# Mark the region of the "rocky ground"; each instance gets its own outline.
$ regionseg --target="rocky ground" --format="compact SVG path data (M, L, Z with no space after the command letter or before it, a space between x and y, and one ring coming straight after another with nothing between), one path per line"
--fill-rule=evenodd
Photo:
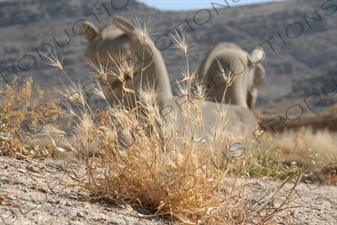
M108 224L114 225L121 224L149 224L147 225L172 224L168 221L162 220L159 218L151 218L151 215L145 210L136 211L124 205L120 205L100 199L92 199L78 181L85 176L85 167L77 164L65 163L64 161L48 159L19 160L8 157L0 157L0 224L22 225L35 224ZM303 207L289 209L280 214L284 224L308 224L312 225L317 224L321 225L326 224L337 225L337 187L333 185L321 185L317 184L309 185L302 183L296 187L291 203L300 203ZM246 190L247 192L245 196L249 201L258 201L261 195L265 195L275 189L282 182L263 178L254 178L249 180ZM288 184L279 192L285 196L291 189L292 185Z

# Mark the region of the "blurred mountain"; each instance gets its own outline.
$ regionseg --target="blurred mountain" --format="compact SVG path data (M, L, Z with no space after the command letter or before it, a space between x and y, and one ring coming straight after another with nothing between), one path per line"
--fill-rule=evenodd
M189 53L190 68L195 68L203 59L212 46L221 41L233 41L248 51L260 45L266 50L266 59L263 64L266 68L267 76L265 81L259 90L258 107L262 107L285 98L290 99L302 97L314 92L319 92L323 95L321 85L330 85L330 91L336 91L333 81L337 82L336 70L337 66L337 1L324 0L320 1L310 0L296 0L256 5L236 6L234 1L226 0L212 0L208 9L202 9L198 11L160 11L133 0L104 1L100 0L83 1L73 0L22 0L20 1L0 1L0 73L9 80L13 75L13 68L20 77L32 76L37 83L44 88L49 88L60 85L59 78L66 79L60 70L53 69L40 61L43 56L36 51L48 53L47 48L51 46L63 59L64 69L71 78L85 84L92 70L85 60L84 53L86 46L86 42L83 36L79 35L82 21L89 20L100 28L109 23L114 15L121 15L131 20L136 16L141 22L145 19L155 19L151 37L162 51L170 76L171 83L181 78L182 62L183 58L174 47L166 48L170 43L170 38L162 35L167 33L175 27L182 27L190 35L194 44ZM336 103L336 96L323 104Z

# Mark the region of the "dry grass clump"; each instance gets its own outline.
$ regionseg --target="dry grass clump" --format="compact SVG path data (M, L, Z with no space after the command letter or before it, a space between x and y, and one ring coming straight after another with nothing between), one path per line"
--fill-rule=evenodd
M53 147L46 145L37 145L36 143L41 137L45 136L46 129L52 124L56 126L55 113L61 111L58 105L59 100L50 98L51 94L50 91L46 93L37 86L33 87L33 81L31 77L24 80L22 86L18 86L18 77L15 77L10 83L6 84L1 87L0 98L0 155L14 156L20 158L45 156L52 153ZM46 94L50 97L49 101L42 101ZM32 89L36 89L36 93L32 93Z
M326 169L329 166L329 172L334 174L334 182L330 178L321 183L337 183L337 158L336 143L337 133L326 130L318 130L314 131L311 127L303 127L298 130L290 130L274 135L271 133L266 133L261 140L263 148L267 150L256 158L260 160L259 169L256 167L252 169L252 173L259 175L266 175L283 179L304 167L310 166L305 173L305 177L311 176L315 173L322 177L325 177Z
M277 135L278 137L275 143L275 148L279 149L284 156L286 160L297 161L302 163L306 163L311 160L315 155L317 159L319 155L322 157L321 161L335 163L337 162L337 158L336 143L337 133L326 130L318 130L314 133L311 127L303 128L298 131L288 131Z
M138 108L129 111L122 106L108 109L104 118L99 125L91 123L88 116L81 117L83 124L78 125L78 151L95 147L91 154L96 157L88 157L88 179L85 187L95 196L112 200L120 204L127 204L136 209L147 209L150 215L135 214L141 217L161 216L185 224L233 224L254 222L264 224L277 215L276 211L268 204L249 204L245 191L248 175L246 164L246 154L238 158L234 157L227 163L217 156L229 154L228 148L223 152L216 145L220 140L224 141L222 132L218 134L219 139L214 137L214 145L210 145L193 136L195 130L188 128L203 129L205 124L196 121L200 116L195 118L189 113L183 114L185 126L182 130L178 129L176 124L163 124L160 119L160 108L148 100L152 98L144 98L145 102L139 103ZM185 106L185 110L198 112L200 105L190 103ZM226 146L231 146L235 137L227 136ZM263 196L259 201L271 202L270 196ZM282 211L287 205L282 203L277 210ZM145 112L140 109L146 108ZM288 203L288 199L284 201Z
M215 156L217 152L204 144L192 139L188 130L183 130L183 134L177 134L177 129L174 124L160 124L160 114L159 107L152 105L151 110L147 109L145 118L137 111L125 111L125 109L109 109L110 117L115 119L115 123L109 122L98 128L96 139L100 143L95 152L99 157L91 158L88 163L89 173L89 181L87 187L93 194L136 207L146 208L156 216L163 216L186 223L193 224L200 222L211 224L216 221L214 215L226 208L227 215L222 215L222 220L231 216L230 205L234 205L238 199L229 196L238 194L243 187L234 180L227 178L227 174L230 168L236 166L242 166L242 161L233 160L232 164L225 169L219 169L220 164ZM230 192L222 185L226 181L230 189L236 189L230 194L224 194ZM121 130L114 128L107 124L118 124ZM192 118L186 117L186 124Z

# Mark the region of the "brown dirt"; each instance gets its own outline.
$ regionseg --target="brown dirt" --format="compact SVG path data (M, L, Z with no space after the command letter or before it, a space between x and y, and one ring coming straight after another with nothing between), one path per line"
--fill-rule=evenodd
M159 218L139 218L142 217L151 217L149 212L145 209L139 210L138 212L128 207L104 200L91 198L78 181L86 175L84 166L79 164L67 163L59 160L45 159L39 159L19 160L9 157L1 156L0 161L0 224L22 225L29 224L107 224L115 225L121 224L147 224L149 225L170 224L170 221L164 221ZM292 201L303 204L304 207L289 209L280 214L280 219L287 222L278 224L308 224L312 225L317 224L321 225L326 224L337 225L337 186L309 185L302 183L296 189L295 193L292 197ZM259 201L259 197L263 195L269 194L282 182L269 179L261 178L249 180L246 191L245 200L251 204L264 204ZM280 193L286 196L292 188L292 184L287 184Z
M148 219L136 218L137 212L125 206L119 206L103 200L90 198L77 181L86 176L84 167L83 165L67 164L65 162L48 159L18 160L7 157L0 157L0 171L1 177L0 181L1 185L0 194L0 224L15 224L19 225L28 224L89 224L109 224L113 225L122 224L154 225L165 224L158 219L154 220Z

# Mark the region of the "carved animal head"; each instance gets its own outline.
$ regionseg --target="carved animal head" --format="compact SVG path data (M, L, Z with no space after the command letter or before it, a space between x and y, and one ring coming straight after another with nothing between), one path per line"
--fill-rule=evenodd
M257 48L249 53L245 51L234 43L226 42L222 42L212 48L199 68L198 77L210 86L210 94L211 100L219 102L225 101L223 102L230 104L239 105L245 108L251 108L254 106L257 96L257 89L261 84L265 76L265 72L263 66L259 63L263 61L265 54L261 48ZM230 87L227 81L229 80L231 76L235 76L236 78Z
M112 23L106 26L99 31L93 24L87 21L82 24L82 31L85 35L86 39L89 43L85 54L88 61L97 65L101 64L99 78L103 86L108 87L111 93L112 103L118 104L122 102L133 108L135 102L139 97L139 87L150 84L154 85L158 93L158 99L159 103L163 102L166 98L172 97L172 93L166 68L161 54L156 48L151 39L142 40L133 24L125 18L119 16L115 16Z

